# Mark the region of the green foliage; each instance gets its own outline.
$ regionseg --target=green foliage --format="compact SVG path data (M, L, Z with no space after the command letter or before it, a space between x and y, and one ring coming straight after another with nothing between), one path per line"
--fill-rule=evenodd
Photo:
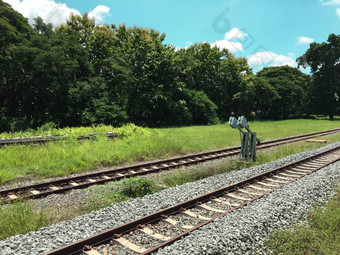
M298 116L306 112L307 98L307 90L309 83L309 76L303 73L296 68L294 68L287 66L282 66L280 67L273 67L265 68L257 73L257 77L262 78L260 88L262 85L262 88L256 92L262 94L265 87L267 89L264 95L271 96L269 100L258 94L255 94L255 99L258 95L263 100L263 104L267 107L266 117L274 119L284 119L290 117ZM267 82L267 84L262 82Z
M140 197L144 196L148 194L152 194L153 193L159 189L156 184L154 180L146 178L130 178L126 180L125 180L121 183L120 192L123 195L132 198Z

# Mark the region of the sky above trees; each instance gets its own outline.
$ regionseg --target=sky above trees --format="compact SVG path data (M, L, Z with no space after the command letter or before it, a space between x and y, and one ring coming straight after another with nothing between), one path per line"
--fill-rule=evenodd
M237 57L247 57L249 65L257 72L265 66L275 66L284 65L297 66L295 59L300 56L308 49L311 42L321 42L326 40L330 33L340 34L340 0L304 0L298 1L294 0L278 1L260 0L256 1L248 0L217 0L213 1L199 0L165 0L161 1L155 0L130 0L120 1L104 0L100 1L76 0L4 0L26 17L33 23L33 18L40 16L48 23L59 25L67 19L71 13L78 14L88 12L90 17L95 17L98 24L119 24L124 23L128 26L139 26L153 28L167 34L164 42L180 48L187 47L197 42L207 42L229 50Z

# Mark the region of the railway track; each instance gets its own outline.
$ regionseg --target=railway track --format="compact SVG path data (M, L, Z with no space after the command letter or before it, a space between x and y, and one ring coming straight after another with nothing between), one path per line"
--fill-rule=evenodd
M67 137L47 136L35 136L37 137L9 138L1 138L0 141L0 147L2 146L18 144L23 144L40 143L44 143L48 142L57 141L67 140ZM105 133L93 133L87 136L79 136L75 138L79 141L84 140L88 140L96 137L96 135L104 135L109 138L116 138L118 133L114 132L107 132Z
M186 201L108 230L87 238L46 253L46 255L74 254L91 255L126 254L151 254L161 248L171 244L183 237L203 226L212 222L219 218L252 202L284 186L335 162L340 160L340 146L318 154L266 172L245 180Z
M76 189L85 188L97 184L104 184L110 182L141 175L143 175L188 165L196 164L207 161L237 155L241 152L239 146L232 147L178 157L164 160L160 160L149 163L145 163L131 166L124 167L71 177L64 178L56 180L43 182L35 184L14 188L0 190L0 202L4 203L21 199L30 199L42 197L57 193L63 193L72 189ZM333 134L340 132L340 128L325 131L277 139L263 142L258 147L258 149L263 149L308 139L318 136L323 136Z

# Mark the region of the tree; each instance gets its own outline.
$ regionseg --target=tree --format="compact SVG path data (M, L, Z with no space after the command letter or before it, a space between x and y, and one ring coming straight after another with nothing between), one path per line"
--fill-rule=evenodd
M217 112L219 119L223 120L227 120L232 112L236 114L241 113L240 105L235 102L239 100L233 96L236 94L246 90L246 83L244 79L244 72L248 71L248 66L244 59L237 59L225 49L220 50L219 48L215 47L212 48L210 44L206 43L202 43L200 44L195 44L188 48L177 51L177 55L179 59L178 64L180 67L180 78L186 85L190 89L204 92L213 103L218 107Z
M283 119L289 117L298 116L306 112L307 98L307 91L309 84L309 76L303 73L299 69L288 66L281 66L279 67L268 67L264 68L257 73L257 77L263 78L274 88L278 95L274 100L270 99L266 99L272 101L271 106L268 113L268 118L279 119Z
M249 82L248 88L246 94L246 98L248 105L248 109L259 117L262 118L269 118L272 111L272 107L275 101L282 99L276 89L264 78L254 76Z
M28 23L28 20L19 13L12 9L10 5L0 0L0 93L1 97L0 104L0 131L10 129L11 123L15 122L14 118L18 113L19 109L18 102L19 92L21 84L20 80L24 74L22 68L22 60L17 57L18 45L21 43L29 40L34 32Z
M340 103L339 99L340 91L340 35L330 34L327 41L322 43L312 43L306 53L297 59L299 66L310 67L313 75L310 91L310 95L311 99L310 104L310 108L312 112L320 114L327 114L331 120L333 119L335 114L340 112Z

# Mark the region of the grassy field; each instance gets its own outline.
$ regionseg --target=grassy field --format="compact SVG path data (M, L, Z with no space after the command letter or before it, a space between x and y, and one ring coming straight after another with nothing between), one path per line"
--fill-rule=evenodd
M339 186L336 196L324 207L316 207L308 213L309 219L308 223L294 227L288 230L279 230L270 238L266 245L272 250L274 254L291 255L289 254L304 255L312 255L316 254L323 255L336 255L340 254L340 188Z
M227 124L220 125L156 129L146 129L130 126L120 129L115 129L111 127L104 126L94 131L98 132L117 131L120 138L108 141L105 137L99 137L95 140L86 141L79 143L71 136L68 140L35 145L16 145L0 148L0 185L25 180L34 180L77 173L102 167L111 166L139 161L185 154L195 152L231 146L240 144L239 131L230 128ZM340 121L314 120L286 120L284 121L260 121L250 122L250 128L257 132L259 139L265 140L325 130L340 127ZM36 132L30 131L25 133L1 134L2 137L6 136L13 137L25 135L38 135L62 133L68 132L74 135L87 134L93 131L94 127L86 128L67 129L57 130L47 126Z

